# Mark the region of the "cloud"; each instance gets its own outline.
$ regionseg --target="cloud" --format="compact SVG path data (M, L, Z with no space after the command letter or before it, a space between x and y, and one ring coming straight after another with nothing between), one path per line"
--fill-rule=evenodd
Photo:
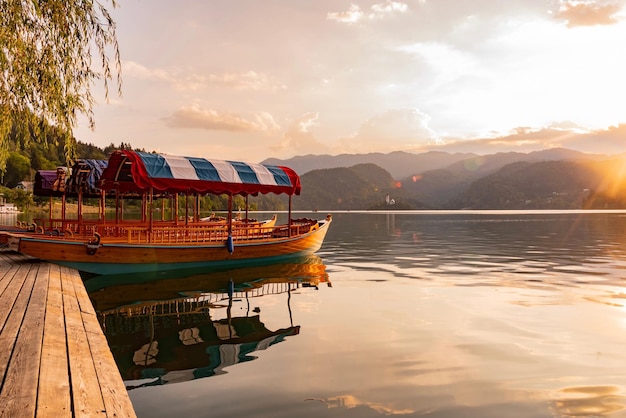
M364 12L357 4L351 4L347 11L339 12L329 12L327 15L327 19L333 21L350 24L356 23L364 19L371 20L381 19L393 15L405 13L408 11L408 6L406 3L390 0L386 0L385 2L372 5L369 12ZM426 0L420 0L422 3Z
M525 127L516 128L509 134L486 138L466 139L447 138L438 145L424 147L424 150L434 150L452 152L471 152L479 154L491 154L501 152L530 152L553 148L564 148L580 152L604 154L619 154L624 152L624 138L626 134L626 124L619 125L597 130L586 130L571 122L558 122L544 128L536 129Z
M185 70L176 68L168 69L154 68L156 69L150 69L133 61L127 61L123 63L124 75L134 78L151 81L161 81L171 84L179 90L198 90L204 88L213 87L230 88L238 90L252 91L269 90L281 90L287 87L273 80L266 74L253 71L235 72L229 72L204 74L193 70Z
M223 112L211 109L206 110L200 108L196 105L181 108L168 117L162 118L167 126L172 128L195 129L227 131L238 132L271 132L280 129L270 113L264 112L258 112L254 114L248 119L236 114Z
M285 88L285 86L278 85L271 82L266 74L262 74L252 71L241 73L233 73L211 74L206 77L206 79L210 84L222 86L231 87L242 90L259 90L279 88Z
M431 150L435 150L451 152L471 152L479 154L490 154L502 152L530 152L550 148L564 148L568 138L576 134L568 130L551 128L538 129L534 129L526 127L520 127L513 130L510 134L491 137L485 137L468 140L464 139L447 138L438 146L428 148Z
M348 11L340 12L329 12L327 15L327 19L336 21L342 23L346 23L350 24L355 23L359 21L364 17L364 13L357 4L351 4L351 5Z
M606 129L595 130L570 136L563 143L563 147L579 150L586 150L589 152L611 154L620 154L625 152L624 141L626 137L626 124L620 124L615 126L611 126Z
M417 150L428 144L435 144L439 142L438 136L428 125L430 120L429 116L417 109L411 108L393 109L372 117L363 123L356 134L340 141L341 152L383 152L390 149L401 150Z
M619 19L617 15L624 6L623 1L580 0L559 0L558 9L553 14L556 19L561 19L567 21L567 27L601 25L608 25L617 23Z
M379 18L398 13L404 13L408 11L408 5L405 3L388 0L384 3L375 4L371 6L372 14L370 14L370 18Z
M282 137L278 146L270 147L273 151L284 154L302 155L309 154L321 154L329 152L328 148L313 135L312 128L319 126L319 114L315 112L311 112L303 115L292 123Z
M169 82L174 81L172 77L167 71L160 69L149 69L146 67L133 61L124 61L122 65L123 71L124 76L127 76L139 79L154 81L165 81Z

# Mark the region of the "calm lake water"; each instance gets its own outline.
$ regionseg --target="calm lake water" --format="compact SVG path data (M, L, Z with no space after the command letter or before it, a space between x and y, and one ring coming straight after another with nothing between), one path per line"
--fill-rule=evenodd
M397 415L408 417L626 417L626 213L527 213L523 212L419 213L337 213L319 256L289 263L106 288L96 281L87 283L139 417L377 417ZM228 296L229 278L235 282L232 297Z

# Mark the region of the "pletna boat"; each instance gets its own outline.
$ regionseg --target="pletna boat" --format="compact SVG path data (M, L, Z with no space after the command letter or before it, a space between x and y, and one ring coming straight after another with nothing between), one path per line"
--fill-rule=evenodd
M301 218L293 219L291 215L292 195L300 195L301 187L299 176L288 167L213 160L121 150L112 154L99 180L101 208L105 207L107 197L115 196L116 218L108 221L104 216L96 220L84 219L80 216L70 223L72 228L51 233L47 228L34 226L35 233L9 233L9 248L27 255L94 274L114 274L163 271L193 268L252 265L257 263L276 262L289 257L311 254L320 249L332 219L330 215L321 220ZM172 207L178 208L178 198L181 194L187 197L209 194L228 196L228 215L225 223L201 221L198 215L179 217L177 211L172 219L158 219L154 216L158 199L171 199L176 202ZM260 193L288 194L289 198L288 221L283 224L249 221L247 215L242 221L234 221L231 198L236 195L248 196ZM142 218L138 220L124 220L122 213L124 198L142 199ZM81 193L77 193L80 207Z

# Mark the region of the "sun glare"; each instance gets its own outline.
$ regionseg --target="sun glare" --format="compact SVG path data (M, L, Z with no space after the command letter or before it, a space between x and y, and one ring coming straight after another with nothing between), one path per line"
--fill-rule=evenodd
M623 195L626 191L626 158L621 158L605 164L603 175L603 183L600 188L603 191L609 196L613 198Z

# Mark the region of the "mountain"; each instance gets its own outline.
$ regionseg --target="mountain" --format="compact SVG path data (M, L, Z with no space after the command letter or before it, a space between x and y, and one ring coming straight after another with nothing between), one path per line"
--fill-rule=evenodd
M464 160L458 162L447 167L448 169L468 173L473 172L474 177L481 176L499 169L508 164L520 161L530 162L572 160L600 160L609 158L606 155L590 154L559 148L545 150L526 153L513 152L499 153L482 156L477 156Z
M584 160L549 161L533 163L518 162L507 165L497 172L475 181L449 205L456 208L489 209L540 209L623 208L626 203L626 182L624 178L616 174L624 171L626 160L620 158L615 158L600 161Z
M361 164L350 167L332 168L310 171L301 176L303 191L301 196L295 200L294 207L301 209L391 209L385 202L385 196L389 195L397 202L393 209L568 209L591 208L626 208L626 157L610 157L573 152L566 150L550 150L531 154L509 153L470 158L450 165L446 167L415 174L400 181L395 180L388 171L374 164Z
M523 162L517 162L509 164L496 172L475 181L448 206L459 208L486 209L579 209L583 207L583 202L587 195L601 185L602 178L597 169L590 162L569 161Z
M591 160L595 161L609 158L603 155L588 154L564 149L550 149L526 154L514 152L500 153L482 156L476 156L454 163L447 167L414 174L401 180L402 186L409 195L417 196L422 200L438 207L448 206L448 202L455 199L475 181L497 171L510 164L518 162L525 162L530 163L548 161Z
M313 170L330 168L351 167L360 164L375 164L389 172L396 179L402 179L426 172L441 169L459 170L463 172L476 171L476 175L494 171L509 163L517 161L539 161L577 159L607 159L606 155L589 154L560 148L554 148L535 152L527 153L510 152L487 155L479 155L471 153L451 153L434 151L416 154L399 151L386 154L379 153L328 155L312 155L298 156L285 160L273 158L264 160L262 164L282 165L290 167L301 175Z
M313 170L320 169L344 167L350 167L360 164L375 164L389 172L396 179L403 178L421 172L446 167L456 162L466 160L478 155L467 153L430 152L415 154L399 151L386 154L379 153L359 154L345 154L333 156L329 155L312 155L298 156L284 160L273 158L264 160L262 164L283 165L291 168L301 175Z
M384 204L386 195L395 192L395 181L389 172L373 164L359 164L348 168L344 167L315 170L306 173L301 176L302 194L293 201L294 208L302 210L322 209L326 210L341 209L375 209ZM409 205L405 204L400 200L396 199L395 209L410 209Z

